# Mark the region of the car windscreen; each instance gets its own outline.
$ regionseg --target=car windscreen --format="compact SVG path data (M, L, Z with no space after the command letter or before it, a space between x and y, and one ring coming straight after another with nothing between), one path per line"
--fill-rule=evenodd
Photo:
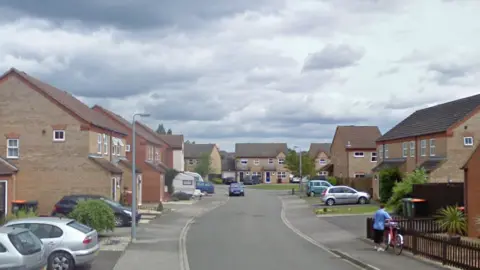
M122 205L121 204L110 200L105 198L101 198L101 200L112 206L117 207L122 207Z
M36 253L40 251L42 247L42 243L41 242L32 232L28 231L23 231L25 232L16 233L12 233L8 235L9 239L14 247L15 247L20 254L25 255L31 255Z
M92 231L94 230L92 228L88 226L83 224L76 221L72 221L67 224L67 225L81 232L86 234Z

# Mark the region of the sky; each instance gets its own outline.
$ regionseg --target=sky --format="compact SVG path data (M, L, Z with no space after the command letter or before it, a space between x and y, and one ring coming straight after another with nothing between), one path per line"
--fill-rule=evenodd
M136 112L150 113L150 117L140 120L155 129L161 122L175 134L184 134L186 139L200 143L217 143L223 150L233 151L235 143L256 142L283 142L306 149L313 142L331 142L337 125L377 125L383 133L417 109L479 93L480 77L480 1L470 0L314 0L250 0L236 1L214 0L82 0L0 1L0 72L14 67L73 94L88 105L99 104L129 119Z

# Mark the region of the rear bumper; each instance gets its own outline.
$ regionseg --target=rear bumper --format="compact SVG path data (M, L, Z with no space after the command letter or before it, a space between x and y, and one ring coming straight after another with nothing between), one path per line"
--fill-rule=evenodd
M98 243L96 246L90 249L77 251L73 251L71 255L74 255L75 261L75 265L87 265L92 263L97 255L100 249L100 245Z

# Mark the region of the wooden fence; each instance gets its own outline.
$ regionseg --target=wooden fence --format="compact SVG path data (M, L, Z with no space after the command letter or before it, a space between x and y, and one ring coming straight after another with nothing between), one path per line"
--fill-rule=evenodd
M462 269L480 269L480 243L463 239L454 241L445 235L433 219L423 218L425 219L399 219L395 218L399 223L404 239L404 248L410 251L415 255L421 256L433 260L438 261L445 265L456 267ZM366 233L368 239L373 239L373 218L367 218L367 229Z
M410 197L417 198L421 198L427 200L428 213L432 215L436 213L440 209L446 206L454 205L463 206L464 204L464 183L428 183L426 184L417 184L413 185L413 189Z

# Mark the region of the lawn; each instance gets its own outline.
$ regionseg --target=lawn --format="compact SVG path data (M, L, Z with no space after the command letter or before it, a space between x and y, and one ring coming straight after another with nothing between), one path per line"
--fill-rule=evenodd
M325 207L315 208L314 210L315 214L319 215L323 215L325 214L330 215L339 214L337 215L348 214L372 214L380 208L376 205L341 205L343 206Z
M290 190L293 188L296 190L298 190L299 185L297 184L256 184L258 185L246 186L253 189L270 190Z

